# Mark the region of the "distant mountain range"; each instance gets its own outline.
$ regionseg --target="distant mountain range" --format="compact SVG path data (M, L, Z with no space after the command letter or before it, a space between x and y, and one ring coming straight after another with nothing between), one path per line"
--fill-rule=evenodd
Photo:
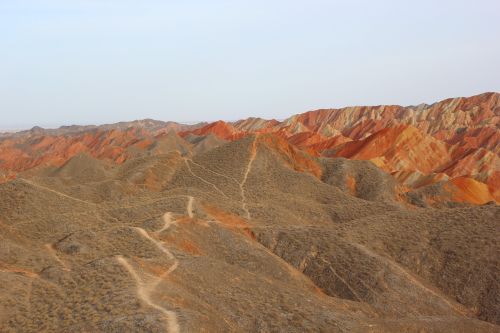
M208 123L201 122L193 125L182 124L170 121L162 121L150 119L144 119L142 120L138 120L126 122L120 122L111 124L95 125L79 125L61 126L58 128L54 128L48 129L36 126L28 130L22 130L18 131L10 130L3 132L0 131L0 137L34 135L62 135L95 130L109 130L116 129L125 130L132 127L146 129L150 131L157 131L161 130L168 131L172 130L175 131L187 130L193 128L200 127Z

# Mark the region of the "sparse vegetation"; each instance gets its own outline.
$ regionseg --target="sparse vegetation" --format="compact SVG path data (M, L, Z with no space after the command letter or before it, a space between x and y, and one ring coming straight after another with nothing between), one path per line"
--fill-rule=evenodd
M307 162L322 167L322 175L296 171L295 156L285 156L290 148L279 148L250 136L191 157L173 153L140 157L113 169L87 156L84 163L71 162L57 170L40 170L25 180L15 180L0 185L0 332L165 332L169 320L161 309L175 313L181 331L288 332L416 332L423 331L498 332L498 262L499 246L495 237L498 233L499 208L495 205L441 209L409 207L393 199L394 182L390 176L362 161L312 159ZM138 296L139 279L144 284L155 282L150 305ZM355 179L357 190L351 194L345 186L347 174ZM179 263L171 273L173 261L155 242L161 242ZM138 275L138 281L117 259L124 257ZM171 212L172 222L166 229L162 218L166 212ZM141 228L150 238L142 236L137 227ZM244 207L251 214L248 220Z

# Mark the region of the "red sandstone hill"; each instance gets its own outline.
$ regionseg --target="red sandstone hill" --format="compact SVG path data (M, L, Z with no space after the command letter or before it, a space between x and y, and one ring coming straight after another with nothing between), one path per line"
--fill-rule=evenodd
M458 130L460 132L466 129L485 127L498 128L500 121L500 93L485 93L480 95L464 98L465 97L447 99L431 105L421 104L423 105L405 107L393 105L389 106L374 106L350 107L339 109L326 109L308 112L291 117L284 121L280 126L287 126L299 124L311 131L327 134L333 128L341 131L345 135L355 139L365 137L367 132L371 134L379 130L399 124L411 125L423 131L424 133L434 135L441 139L447 140L452 138Z
M39 128L12 134L2 134L0 141L0 182L15 178L16 173L43 166L60 166L77 154L86 153L93 157L111 161L118 164L136 156L162 154L175 149L186 155L206 151L227 141L233 141L253 133L273 133L274 140L296 147L311 156L327 158L342 157L358 160L368 160L392 175L402 184L414 189L446 181L446 187L456 200L477 203L492 199L500 202L500 93L485 93L477 96L447 99L430 105L425 104L405 107L396 105L348 107L339 109L323 109L296 115L282 121L250 118L230 123L219 121L207 124L189 125L149 120L98 126L68 126L55 130L46 130ZM193 139L205 137L219 138L215 140ZM477 201L474 195L483 199Z
M245 135L245 132L238 131L235 127L225 122L220 120L206 125L200 128L190 131L186 131L178 133L182 137L186 136L190 134L202 136L213 134L221 139L228 140L233 140L241 137Z

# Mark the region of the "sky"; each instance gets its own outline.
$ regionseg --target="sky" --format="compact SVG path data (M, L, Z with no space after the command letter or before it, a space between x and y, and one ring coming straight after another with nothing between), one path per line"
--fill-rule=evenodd
M241 119L252 116L280 119L313 109L349 106L390 104L411 105L434 102L448 97L469 96L488 91L500 91L500 0L421 0L417 1L365 0L326 1L320 0L209 0L0 0L0 129L20 129L39 125L45 127L75 124L97 124L148 118L186 122Z

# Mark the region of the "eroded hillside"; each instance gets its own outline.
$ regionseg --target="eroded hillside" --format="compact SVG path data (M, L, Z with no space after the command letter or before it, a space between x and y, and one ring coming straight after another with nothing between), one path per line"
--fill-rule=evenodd
M449 131L457 131L455 124L488 127L497 132L498 95L487 94L472 100L449 100L430 106L413 107L418 117L398 107L355 109L340 117L337 111L318 111L280 122L251 119L230 124L220 122L204 127L178 129L179 133L155 128L95 129L65 133L26 133L1 139L0 162L4 178L0 187L0 332L460 332L499 332L500 317L498 281L500 249L498 240L500 209L497 203L498 139L455 144L456 136L427 120L437 116ZM373 117L383 128L371 134L361 135L353 127L376 128L366 122ZM439 113L437 108L459 115L457 121ZM400 115L398 123L379 112ZM476 132L459 130L464 138ZM350 129L338 130L339 122ZM478 158L455 159L472 155Z

